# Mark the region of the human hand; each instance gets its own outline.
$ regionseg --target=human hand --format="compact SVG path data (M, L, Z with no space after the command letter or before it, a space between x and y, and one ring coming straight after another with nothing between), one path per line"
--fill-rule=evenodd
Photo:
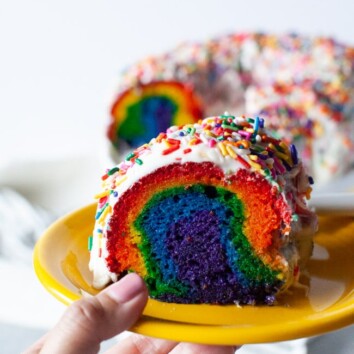
M147 289L142 279L134 273L130 273L118 282L113 284L94 297L84 298L72 304L66 311L61 319L55 327L27 350L24 354L45 353L54 354L58 353L73 354L90 354L99 352L101 342L115 336L131 327L139 318L146 304L148 297ZM193 354L232 354L237 348L225 346L210 346L187 343L180 343L133 334L127 338L119 342L105 353L108 354L165 354L169 353L174 354L184 353Z

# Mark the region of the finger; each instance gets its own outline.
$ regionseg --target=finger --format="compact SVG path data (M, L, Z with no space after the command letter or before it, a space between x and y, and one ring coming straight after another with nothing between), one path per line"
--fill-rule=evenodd
M44 335L39 339L23 352L21 353L24 354L35 354L40 353L41 350L44 344L44 343L48 336L48 333L47 333Z
M69 307L57 325L50 333L42 349L42 353L54 354L59 353L73 354L80 353L97 353L102 341L112 337L131 327L137 320L141 314L146 304L148 295L146 287L143 281L138 275L131 273L126 276L120 281L112 285L94 297L81 299Z
M104 353L107 354L165 354L170 352L177 344L177 342L148 337L136 334L132 334Z
M238 348L239 347L224 346L202 345L198 344L186 343L181 343L175 347L170 353L171 354L201 354L199 353L208 354L233 354Z

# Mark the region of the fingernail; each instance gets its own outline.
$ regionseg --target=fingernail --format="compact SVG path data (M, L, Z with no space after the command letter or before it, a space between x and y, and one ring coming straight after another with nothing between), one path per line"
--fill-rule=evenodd
M134 273L130 273L124 277L118 282L111 285L105 290L106 294L114 300L118 302L127 302L131 300L139 294L143 292L145 286L143 281L141 277Z

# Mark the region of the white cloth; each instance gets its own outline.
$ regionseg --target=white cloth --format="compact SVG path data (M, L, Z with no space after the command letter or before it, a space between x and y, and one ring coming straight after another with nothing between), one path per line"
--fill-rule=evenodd
M43 209L35 206L22 196L10 188L0 188L0 256L7 260L10 260L16 263L20 261L31 265L32 249L37 239L54 218Z

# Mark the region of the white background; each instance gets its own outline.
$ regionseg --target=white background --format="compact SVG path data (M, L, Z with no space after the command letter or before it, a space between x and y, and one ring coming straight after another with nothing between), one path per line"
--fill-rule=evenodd
M31 200L45 207L58 216L65 212L91 201L106 160L105 130L108 120L108 112L115 94L120 72L126 66L147 55L157 54L173 48L183 40L204 40L210 37L236 31L261 31L277 33L293 31L303 34L332 36L348 44L354 44L354 1L336 0L249 0L245 1L225 0L124 0L56 0L0 0L0 187L6 185L14 187ZM62 309L37 284L32 271L0 264L1 277L8 276L13 283L0 297L3 307L0 320L45 328L53 323ZM26 276L23 290L15 280L22 277Z
M214 35L243 30L275 32L294 31L306 34L333 36L344 42L354 44L354 1L298 0L250 0L244 1L216 0L139 0L120 1L116 0L63 0L59 1L43 0L1 0L0 5L0 152L1 160L9 159L13 160L42 157L70 156L84 152L95 153L100 146L107 120L107 113L114 94L120 72L125 66L146 55L160 53L174 47L182 41L188 39L202 40Z

